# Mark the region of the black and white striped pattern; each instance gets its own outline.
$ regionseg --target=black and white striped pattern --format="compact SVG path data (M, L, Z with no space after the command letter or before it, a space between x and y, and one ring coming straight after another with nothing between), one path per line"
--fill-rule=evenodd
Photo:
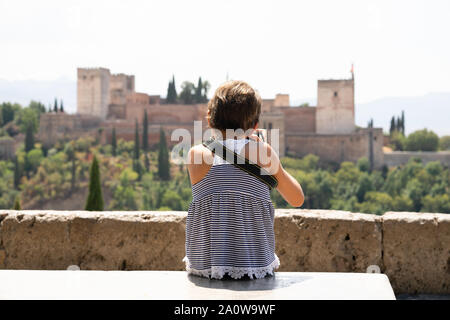
M267 273L272 274L274 268L278 267L279 261L274 252L275 248L275 243L273 227L274 217L274 208L270 198L269 188L261 181L238 168L230 164L212 165L206 176L199 182L192 186L193 200L189 208L186 226L186 255L185 259L187 271L194 274L221 279L226 272L233 278L239 278L246 274L258 278L264 277Z

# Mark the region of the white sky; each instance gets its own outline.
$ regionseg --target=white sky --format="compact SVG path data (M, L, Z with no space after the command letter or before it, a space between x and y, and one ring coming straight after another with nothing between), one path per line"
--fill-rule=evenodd
M0 78L11 80L51 80L63 77L76 80L76 67L107 67L114 73L135 74L137 91L165 95L168 81L174 72L178 87L184 79L196 82L199 76L210 81L213 89L225 80L228 71L230 78L245 80L260 91L264 98L271 98L278 92L289 93L292 99L316 98L317 79L348 77L351 63L355 63L356 101L361 103L388 96L418 96L429 92L450 91L450 0L402 1L398 0L382 1L324 1L213 1L131 1L79 1L43 1L0 0Z

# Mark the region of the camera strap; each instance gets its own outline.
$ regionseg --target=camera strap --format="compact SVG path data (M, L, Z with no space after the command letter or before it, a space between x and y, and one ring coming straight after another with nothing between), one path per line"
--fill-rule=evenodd
M265 169L261 167L257 164L251 162L246 158L240 155L229 149L223 144L219 142L213 138L211 138L206 141L202 144L207 148L214 154L219 156L226 161L233 159L232 164L242 170L255 177L267 185L269 189L276 188L278 184L278 182L274 176L269 174ZM215 152L218 150L222 150L222 152Z

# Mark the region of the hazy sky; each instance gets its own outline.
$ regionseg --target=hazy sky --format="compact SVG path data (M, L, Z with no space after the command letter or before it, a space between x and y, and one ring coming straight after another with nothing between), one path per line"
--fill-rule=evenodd
M225 80L228 72L230 78L245 80L260 91L263 97L269 98L279 92L291 94L291 99L316 98L317 79L349 77L351 64L355 64L356 100L361 103L388 96L418 96L429 92L450 91L450 0L402 1L397 0L383 1L324 1L212 1L131 1L79 1L43 1L0 0L0 78L11 80L29 79L44 80L67 78L76 80L76 67L107 67L114 73L135 74L137 91L165 95L168 81L174 72L179 87L182 80L197 81L199 76L208 79L214 88Z

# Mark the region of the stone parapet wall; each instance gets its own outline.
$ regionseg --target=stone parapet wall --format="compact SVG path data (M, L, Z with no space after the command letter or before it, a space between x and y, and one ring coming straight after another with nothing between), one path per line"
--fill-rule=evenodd
M417 157L415 158L420 158L423 163L427 163L433 161L439 161L443 165L450 166L450 151L432 152L427 152L421 151L423 152L401 151L393 151L395 152L384 153L384 160L385 164L389 167L404 165L408 162L410 158Z
M282 262L279 271L344 272L366 272L368 266L377 265L389 278L396 293L410 293L450 294L450 215L425 213L389 212L382 216L327 210L292 210L276 210L275 222L276 252ZM2 210L0 214L0 269L31 269L60 270L74 264L85 270L184 270L182 259L185 254L185 212L97 212L75 211L22 211Z

